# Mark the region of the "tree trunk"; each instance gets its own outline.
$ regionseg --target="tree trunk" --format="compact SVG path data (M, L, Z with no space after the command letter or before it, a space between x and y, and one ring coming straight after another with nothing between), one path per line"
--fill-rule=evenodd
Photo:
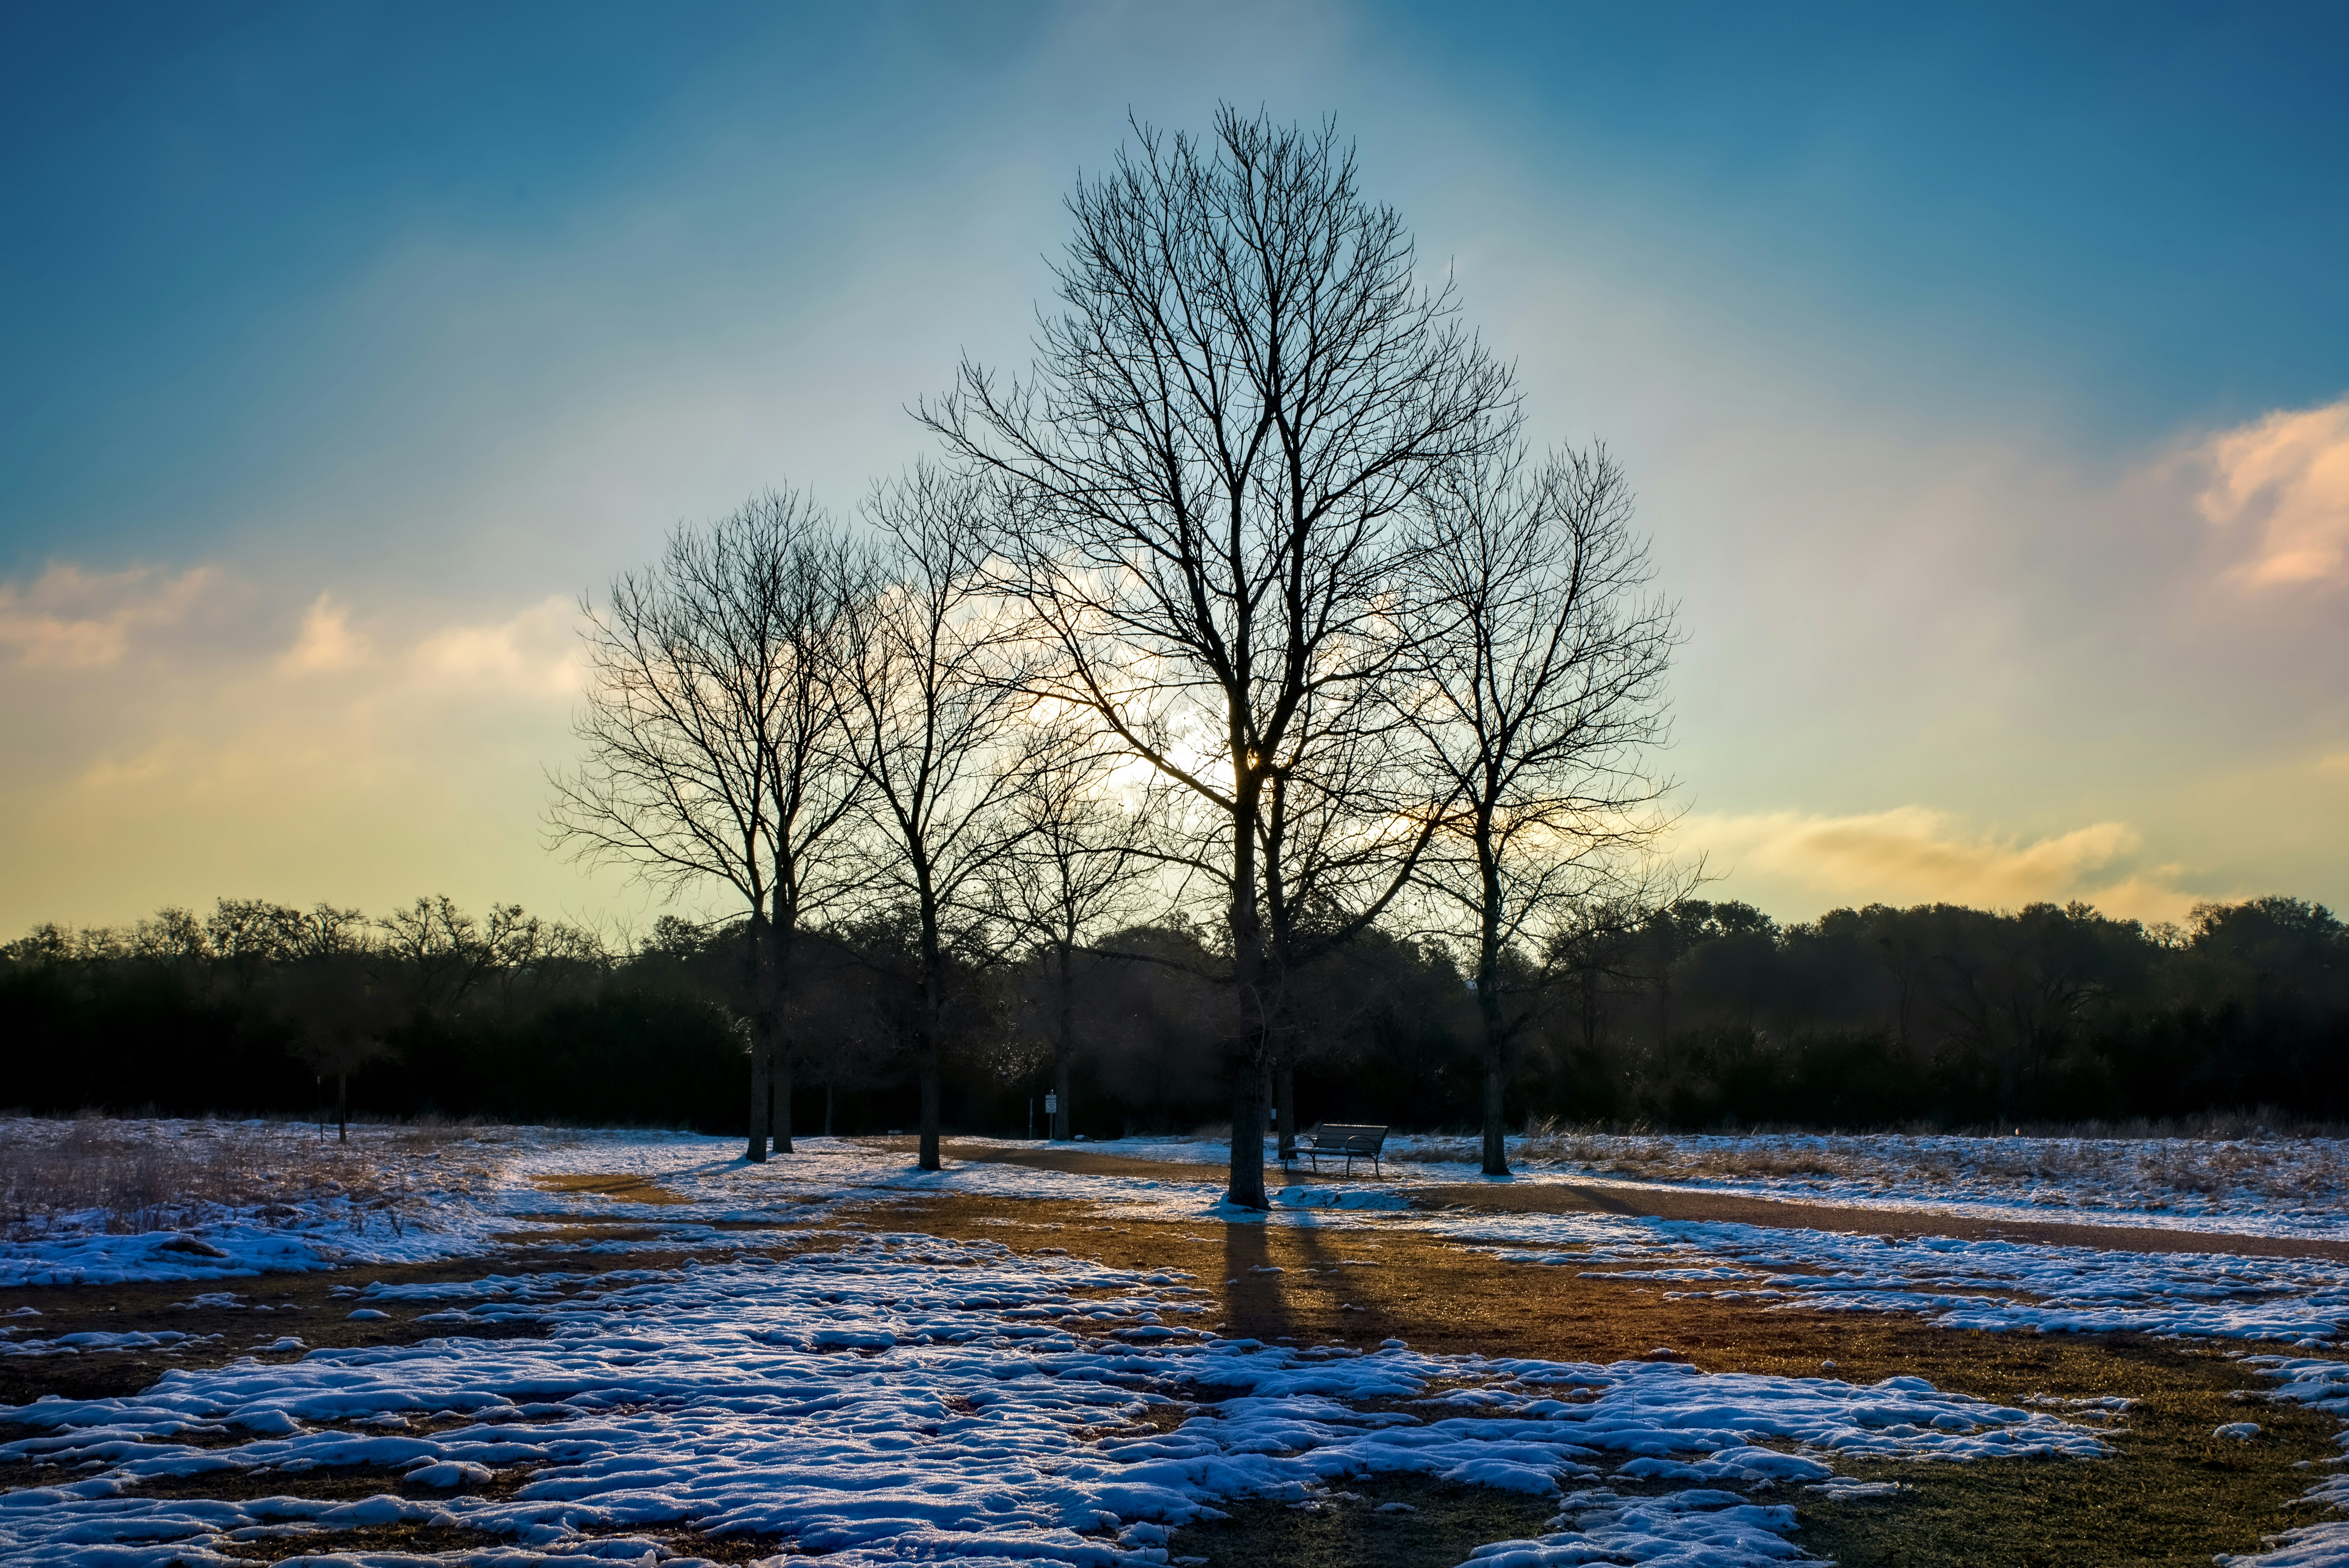
M775 1152L784 1154L794 1153L792 1134L792 1064L787 1041L779 1041L771 1072L771 1129Z
M1275 1078L1275 1102L1277 1116L1278 1158L1285 1167L1296 1157L1296 1122L1294 1104L1294 1072L1291 1064L1285 1059L1278 1067Z
M916 1043L920 1076L918 1167L925 1171L940 1171L941 1082L946 963L938 921L938 902L928 860L917 857L914 860L920 922L919 1038Z
M751 1009L750 1088L745 1158L751 1163L763 1163L768 1158L771 1116L771 1101L773 1032L767 923L762 901L754 899L746 935L747 942L743 956Z
M1226 1200L1236 1207L1262 1210L1269 1209L1264 1180L1263 1137L1267 1116L1261 1065L1250 1063L1236 1075L1230 1179Z
M833 1107L834 1085L828 1079L825 1084L825 1094L823 1134L827 1139L833 1135Z
M338 1141L347 1144L347 1072L337 1072L337 1106Z
M780 885L775 895L775 916L769 924L767 961L761 971L759 1003L764 1013L764 1030L771 1055L768 1130L772 1137L774 1153L793 1153L792 1135L792 1043L785 1023L793 929Z
M1226 1201L1237 1207L1262 1210L1268 1209L1264 1180L1264 1078L1272 1028L1265 988L1266 958L1257 890L1256 828L1262 798L1262 779L1242 774L1232 816L1234 870L1229 921L1232 942L1237 1031L1232 1074L1235 1098Z
M770 1064L764 1044L754 1042L750 1054L750 1085L748 1137L745 1158L749 1162L762 1163L768 1158Z
M1479 984L1479 1002L1485 1033L1485 1078L1483 1102L1483 1175L1506 1176L1510 1174L1506 1154L1505 1126L1506 1045L1505 1027L1498 999L1489 980Z
M1482 1173L1487 1176L1510 1175L1506 1155L1505 1092L1507 1035L1499 991L1504 914L1499 857L1494 841L1490 812L1480 812L1475 836L1479 865L1482 901L1475 988L1484 1036L1485 1076L1483 1101Z
M1048 1137L1055 1142L1069 1139L1071 1111L1070 1081L1073 1042L1073 1002L1072 950L1070 944L1061 943L1059 951L1058 1023L1054 1065L1054 1103L1049 1117Z
M923 1170L935 1172L943 1168L940 1149L941 1104L941 1075L938 1054L934 1040L923 1053L919 1082L920 1107L918 1167Z

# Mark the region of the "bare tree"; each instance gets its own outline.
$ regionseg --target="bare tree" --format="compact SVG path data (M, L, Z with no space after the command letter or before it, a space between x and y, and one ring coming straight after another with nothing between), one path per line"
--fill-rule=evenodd
M293 1054L320 1079L333 1076L339 1141L347 1142L348 1078L354 1072L393 1055L388 1036L414 1011L382 972L389 954L348 948L337 952L307 956L279 967L270 984L279 1009L293 1031Z
M1374 810L1334 812L1327 842L1348 841L1358 870L1375 862L1383 877L1352 878L1343 916L1307 939L1299 842L1289 831L1300 794L1343 805L1349 784L1388 775L1375 753L1395 735L1368 719L1400 653L1392 599L1412 547L1399 517L1436 471L1483 453L1506 435L1515 396L1510 375L1456 324L1450 286L1423 291L1401 218L1360 194L1352 152L1332 130L1282 127L1225 108L1205 142L1136 128L1138 146L1069 200L1076 233L1057 269L1063 312L1044 321L1032 378L1006 383L967 363L953 393L921 412L960 461L1003 480L1016 517L1016 589L1059 659L1038 685L1095 713L1103 729L1191 795L1205 820L1196 861L1220 885L1237 1012L1226 1064L1235 1097L1230 1200L1262 1209L1263 1083L1275 1050L1280 974L1315 943L1340 940L1378 913L1400 884L1419 834L1409 820L1371 856L1361 825L1395 823Z
M1036 949L1048 974L1054 1099L1049 1120L1049 1137L1066 1141L1072 1112L1071 1075L1077 1046L1077 970L1093 936L1135 914L1149 866L1143 814L1127 809L1110 793L1107 761L1087 734L1066 731L1054 737L1042 763L1031 772L1015 809L1025 830L1019 847L1007 862L999 901Z
M1027 719L1011 663L1015 641L1005 605L982 580L988 498L983 487L926 466L874 493L868 514L884 539L849 594L848 630L837 678L850 749L866 782L867 859L861 898L876 912L907 919L913 989L903 1008L919 1081L919 1162L923 1169L940 1169L941 1083L952 972L956 963L984 964L1001 946L1005 929L990 897L1000 867L1026 830L1015 809L1037 730Z
M206 939L215 964L229 970L237 996L246 997L269 967L282 961L301 949L309 919L298 909L257 899L238 899L218 898L214 912L203 919Z
M492 907L493 929L489 932L445 895L419 898L411 907L396 910L376 922L382 935L382 954L404 975L408 1003L412 1011L447 1012L458 1007L489 975L498 961L498 940L523 914L519 906Z
M655 566L615 580L607 607L583 605L592 688L576 729L588 752L577 771L554 780L554 835L580 857L622 863L670 891L713 881L730 888L747 910L744 961L750 1006L750 1096L746 1158L764 1161L771 1134L790 1151L791 1048L784 1028L793 939L803 922L842 891L843 866L833 851L857 791L859 772L845 753L833 672L840 661L842 548L838 535L805 495L769 491L708 528L678 527Z
M1419 877L1473 951L1472 975L1484 1043L1483 1171L1506 1174L1503 1102L1512 1039L1530 1015L1538 961L1592 904L1619 904L1655 870L1650 850L1670 818L1656 809L1669 784L1647 770L1647 753L1667 737L1663 680L1677 638L1671 607L1649 591L1652 574L1623 471L1602 447L1561 453L1534 467L1514 445L1450 467L1423 498L1417 587L1404 608L1419 660L1404 704L1453 811Z

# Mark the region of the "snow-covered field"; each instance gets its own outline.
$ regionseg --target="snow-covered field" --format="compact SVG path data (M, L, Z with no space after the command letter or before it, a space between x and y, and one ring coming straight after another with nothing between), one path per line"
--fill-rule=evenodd
M1516 1182L1599 1181L1644 1187L1678 1188L1836 1205L2271 1235L2349 1238L2349 1140L2313 1137L2189 1138L1982 1137L1949 1135L1627 1135L1560 1133L1511 1137L1507 1145ZM1471 1138L1432 1135L1395 1135L1386 1144L1385 1170L1401 1182L1481 1180L1478 1147ZM1213 1139L1126 1140L1099 1147L1143 1158L1222 1163L1226 1147Z
M636 1560L659 1544L643 1527L693 1516L709 1530L772 1533L843 1563L1164 1563L1166 1531L1237 1495L1303 1501L1358 1477L1409 1471L1555 1496L1568 1511L1608 1515L1597 1539L1641 1561L1699 1542L1761 1562L1784 1555L1795 1488L1832 1485L1837 1457L2096 1456L2102 1438L2051 1414L1989 1406L1908 1378L1864 1387L1825 1378L1709 1376L1671 1361L1589 1366L1422 1355L1397 1343L1370 1353L1214 1337L1195 1324L1206 1306L1185 1280L914 1235L847 1231L783 1266L763 1261L666 1272L628 1270L561 1281L533 1303L490 1283L358 1292L352 1299L445 1302L451 1328L486 1308L530 1311L551 1326L546 1340L450 1340L176 1375L134 1397L40 1403L12 1413L38 1434L0 1448L0 1458L95 1464L91 1479L8 1495L0 1512L10 1563L152 1562L157 1540L192 1563L229 1562L216 1549L254 1532L416 1520L471 1526L513 1538L514 1549L472 1560L528 1562L551 1550ZM488 1480L494 1467L543 1466L513 1497L347 1502L147 1500L120 1494L150 1478L357 1462L398 1466L436 1485ZM1687 1482L1671 1499L1627 1509L1599 1495L1606 1479ZM1163 1432L1133 1419L1206 1393L1217 1400ZM1423 1401L1429 1419L1353 1407L1369 1399Z
M1210 1281L861 1224L845 1204L894 1191L1073 1199L1195 1226L1391 1227L1535 1263L1635 1277L1754 1307L1915 1313L1958 1328L2110 1330L2292 1343L2300 1354L2252 1358L2285 1399L2349 1417L2349 1364L2326 1356L2349 1317L2349 1263L2207 1252L2148 1253L1576 1214L1473 1214L1409 1210L1410 1186L1464 1176L1434 1158L1402 1161L1402 1179L1290 1188L1265 1220L1224 1210L1213 1181L1072 1174L978 1162L922 1174L903 1153L844 1140L802 1140L800 1152L752 1168L731 1139L499 1128L420 1145L367 1127L355 1131L368 1200L320 1190L176 1211L172 1228L112 1234L101 1209L19 1216L0 1251L0 1284L188 1281L195 1299L261 1309L234 1288L262 1272L481 1257L480 1272L438 1282L339 1286L353 1315L427 1303L450 1336L409 1345L306 1349L292 1319L267 1354L172 1371L140 1394L0 1408L0 1466L43 1459L80 1478L0 1495L0 1561L28 1563L228 1563L243 1541L406 1522L485 1532L437 1561L661 1560L678 1528L758 1533L843 1563L1166 1563L1170 1530L1243 1496L1311 1504L1363 1478L1406 1473L1507 1488L1552 1501L1551 1534L1485 1547L1477 1564L1774 1563L1796 1558L1795 1505L1805 1497L1868 1495L1840 1466L1850 1459L2102 1455L2098 1413L1991 1406L1905 1376L1877 1383L1701 1372L1671 1359L1596 1366L1224 1337ZM229 1485L204 1498L201 1479L358 1464L389 1467L446 1496L319 1500ZM67 1355L128 1345L126 1335L47 1334L30 1309L0 1320L0 1355ZM2349 1563L2349 1527L2318 1523L2260 1563ZM1718 1186L1772 1196L1902 1201L1854 1178L1832 1193L1750 1174ZM565 1248L561 1273L512 1274L500 1237ZM1097 1145L1105 1154L1193 1161L1218 1150L1184 1143ZM684 1268L632 1265L630 1252L689 1249L704 1262ZM521 1320L543 1338L467 1338L468 1327ZM1588 1175L1582 1166L1529 1160L1527 1180ZM2349 1503L2349 1481L2319 1476L2313 1501ZM153 1124L148 1137L221 1137L197 1124ZM1888 1138L1877 1172L1921 1157ZM786 1220L798 1255L769 1256ZM2243 1207L2232 1230L2276 1229ZM376 1549L338 1562L418 1561Z

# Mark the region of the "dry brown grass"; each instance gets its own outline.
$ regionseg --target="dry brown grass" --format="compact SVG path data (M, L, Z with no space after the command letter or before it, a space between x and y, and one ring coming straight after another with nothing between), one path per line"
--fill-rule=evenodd
M583 1193L626 1202L657 1205L690 1204L696 1200L668 1189L636 1173L564 1173L533 1177L533 1185L545 1192Z
M1050 1200L924 1196L873 1203L864 1212L875 1222L947 1236L1004 1241L1023 1251L1064 1249L1123 1268L1190 1270L1219 1309L1201 1324L1270 1341L1366 1345L1397 1336L1425 1351L1609 1362L1669 1345L1703 1369L1815 1376L1826 1359L1854 1383L1903 1374L2008 1404L2030 1397L2133 1399L2107 1460L1981 1461L1961 1465L1839 1463L1844 1471L1898 1480L1908 1489L1890 1501L1827 1504L1796 1492L1801 1544L1852 1568L1957 1568L1981 1563L2207 1563L2214 1552L2256 1551L2260 1538L2310 1517L2293 1502L2333 1451L2333 1423L2307 1410L2256 1400L2268 1385L2221 1353L2128 1336L1988 1335L1940 1329L1911 1317L1771 1312L1711 1299L1673 1299L1665 1285L1517 1263L1450 1246L1419 1231L1372 1224L1341 1230L1156 1221ZM1547 1509L1515 1495L1388 1478L1341 1483L1362 1497L1309 1511L1239 1502L1227 1522L1177 1532L1177 1552L1206 1551L1216 1563L1298 1568L1458 1563L1477 1543L1537 1532ZM298 1324L171 1306L186 1285L6 1292L0 1305L36 1304L62 1327L295 1328L316 1343L405 1343L439 1330L399 1305L393 1319L351 1324L324 1274L268 1282L270 1298L305 1308ZM308 1551L470 1551L510 1541L394 1526L238 1543L257 1562ZM670 1549L729 1561L771 1554L788 1542L698 1537L680 1524ZM481 1267L477 1259L376 1272L385 1280L457 1278ZM0 1392L13 1403L57 1390L71 1369L50 1363L24 1370L49 1386ZM2250 1417L2265 1429L2252 1445L2213 1440L2213 1427ZM1168 1404L1105 1438L1173 1425L1186 1407ZM151 1381L160 1367L120 1358L119 1393ZM636 1266L674 1267L689 1254L642 1253ZM0 1488L54 1483L56 1476L0 1475ZM1416 1513L1377 1514L1380 1501L1409 1501ZM1211 1403L1221 1391L1195 1387L1189 1399ZM225 1344L200 1357L225 1360Z
M1703 1369L1815 1376L1828 1359L1855 1384L1902 1374L2008 1405L2033 1397L2134 1398L2108 1460L1889 1464L1881 1472L1911 1487L1896 1501L1829 1504L1795 1493L1806 1545L1847 1563L1951 1568L1992 1563L2208 1563L2214 1553L2256 1552L2261 1536L2310 1520L2296 1503L2318 1466L2333 1455L2334 1423L2312 1412L2256 1398L2271 1386L2219 1351L2134 1336L1986 1334L1939 1328L1911 1316L1762 1311L1748 1303L1671 1296L1670 1286L1500 1260L1456 1248L1418 1231L1369 1225L1343 1230L1132 1220L1106 1229L1083 1207L1035 1200L926 1198L888 1205L885 1222L939 1234L993 1238L1020 1249L1060 1245L1118 1267L1190 1270L1218 1301L1222 1332L1270 1341L1370 1346L1394 1336L1423 1351L1608 1363L1669 1345ZM1262 1509L1244 1513L1252 1530L1214 1539L1216 1563L1273 1563L1293 1546L1309 1561L1436 1561L1389 1552L1338 1517L1309 1529ZM1519 1532L1522 1512L1482 1493L1442 1504L1463 1532L1488 1541ZM2264 1428L2251 1446L2213 1441L2214 1427L2250 1417ZM1878 1468L1840 1463L1838 1468L1874 1478ZM1239 1543L1254 1531L1263 1549Z

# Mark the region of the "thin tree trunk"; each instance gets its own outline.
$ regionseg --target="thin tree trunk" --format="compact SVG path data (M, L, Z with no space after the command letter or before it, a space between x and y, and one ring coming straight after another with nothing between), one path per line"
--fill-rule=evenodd
M784 1154L794 1153L792 1133L792 1064L788 1042L779 1040L771 1071L772 1130L775 1152Z
M1294 1103L1294 1069L1285 1059L1278 1067L1275 1078L1275 1100L1278 1141L1278 1158L1284 1166L1294 1160L1296 1150L1296 1121Z
M1490 815L1480 815L1475 835L1483 894L1476 990L1485 1045L1485 1078L1483 1100L1482 1173L1487 1176L1510 1175L1506 1154L1505 1106L1506 1023L1501 1008L1500 983L1503 910L1498 857L1493 846Z
M919 1071L918 1167L926 1172L943 1169L940 1148L942 1054L936 959L927 961L922 985L920 1039L916 1043Z
M828 1078L825 1084L825 1094L823 1135L827 1138L832 1137L833 1131L833 1113L834 1085Z
M943 1169L940 1147L943 1000L945 964L939 929L936 897L928 861L917 858L915 863L920 917L920 1038L916 1042L920 1077L918 1167L926 1172Z
M750 1162L761 1163L768 1158L770 1064L767 1050L762 1043L754 1041L750 1055L750 1083L748 1137L745 1157Z
M337 1106L338 1141L347 1144L347 1072L337 1072Z
M1054 1104L1049 1118L1048 1137L1055 1142L1069 1139L1071 1111L1070 1081L1073 1042L1073 1002L1072 952L1071 945L1063 942L1059 949L1058 1023L1054 1065Z
M1505 1129L1506 1042L1498 999L1488 982L1479 986L1479 999L1485 1035L1485 1078L1483 1100L1483 1175L1504 1176L1511 1174L1506 1161Z
M745 1158L751 1163L763 1163L768 1158L771 1115L771 1105L773 1030L765 913L762 902L753 901L744 956L751 1012L750 1090Z
M766 1033L771 1050L769 1127L775 1153L793 1153L792 1135L792 1044L785 1024L793 930L780 887L776 895L776 917L771 923L769 934L770 959L761 976L761 1004L766 1013Z

